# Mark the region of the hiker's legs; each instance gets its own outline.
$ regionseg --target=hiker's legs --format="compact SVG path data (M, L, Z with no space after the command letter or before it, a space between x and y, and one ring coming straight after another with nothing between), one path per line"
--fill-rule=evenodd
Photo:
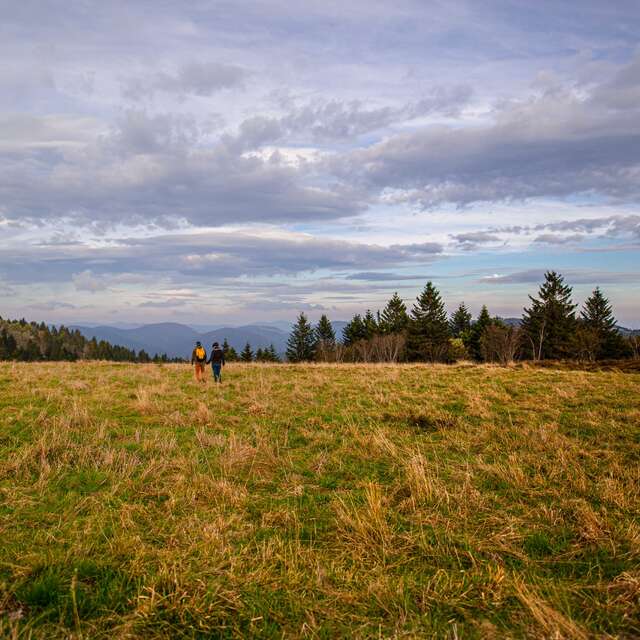
M212 369L214 380L217 382L221 382L221 364L217 363L212 363Z
M196 363L195 366L195 373L196 381L203 382L204 382L204 364L200 363Z

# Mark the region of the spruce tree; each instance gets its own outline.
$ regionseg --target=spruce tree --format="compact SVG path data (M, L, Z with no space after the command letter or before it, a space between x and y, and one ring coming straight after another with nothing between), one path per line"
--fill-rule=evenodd
M431 282L428 282L422 292L417 298L411 312L407 338L407 353L409 358L413 360L446 361L448 358L450 331L444 304L438 291Z
M540 287L537 298L529 296L532 304L529 308L525 308L521 325L522 334L525 340L525 346L534 360L566 358L572 355L574 337L577 324L575 314L576 305L571 300L572 288L564 283L563 277L554 271L545 273L545 281Z
M280 362L280 358L277 353L273 344L270 344L269 348L266 351L267 356L269 361L275 363Z
M617 323L613 314L612 308L608 300L597 287L585 302L581 314L581 324L597 338L597 346L595 355L596 359L619 358L626 355L625 341L617 329Z
M254 355L249 342L246 342L245 346L240 355L240 360L244 362L252 362L254 358Z
M401 333L408 327L409 318L405 304L396 291L386 305L379 317L378 325L381 333L388 335Z
M360 314L356 314L353 318L343 329L343 343L346 347L354 344L360 340L366 339L366 329L362 318Z
M472 316L464 302L461 302L457 309L452 315L450 321L450 327L453 337L459 338L468 333L471 328L471 324Z
M327 347L335 345L336 339L334 330L327 316L323 314L320 319L315 329L316 342L321 343Z
M256 362L261 362L265 361L263 349L259 347L256 351L255 358Z
M479 361L483 361L482 344L482 338L486 330L493 322L486 305L483 305L477 319L472 325L469 331L463 335L463 341L469 353L474 360Z
M223 346L222 347L224 355L226 361L231 362L238 361L239 357L234 347L229 345L227 338L225 338L223 342Z
M378 325L375 317L372 312L368 309L365 314L363 318L364 334L364 338L368 340L374 336L379 333Z
M316 345L315 333L304 312L301 312L295 325L292 330L288 340L286 354L288 361L293 362L313 361L315 355Z

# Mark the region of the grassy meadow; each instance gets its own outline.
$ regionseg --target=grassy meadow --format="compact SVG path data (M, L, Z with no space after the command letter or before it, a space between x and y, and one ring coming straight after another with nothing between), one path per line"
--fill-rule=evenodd
M222 386L196 384L189 366L92 363L23 364L0 362L0 637L19 638L574 638L639 638L640 632L640 374L466 365L228 365Z

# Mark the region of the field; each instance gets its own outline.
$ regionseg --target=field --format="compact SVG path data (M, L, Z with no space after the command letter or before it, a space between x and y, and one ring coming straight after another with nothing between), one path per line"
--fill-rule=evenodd
M222 386L195 384L188 365L48 364L0 363L0 637L25 638L522 638L631 638L640 636L640 374L463 365L229 365Z

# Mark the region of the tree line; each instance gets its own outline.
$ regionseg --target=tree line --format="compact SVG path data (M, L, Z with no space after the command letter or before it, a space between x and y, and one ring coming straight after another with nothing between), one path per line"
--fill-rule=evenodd
M87 339L79 331L63 326L49 326L44 323L28 322L24 319L18 320L11 320L0 318L0 360L35 361L49 360L54 361L98 360L145 363L182 362L181 358L170 358L165 354L156 354L152 357L144 350L136 351L120 345L115 345L103 340L98 341L95 337Z
M499 362L505 364L516 359L542 360L574 359L591 361L632 357L640 357L640 340L637 335L626 338L618 331L611 305L600 289L596 288L585 302L579 313L572 299L572 289L556 271L548 271L536 297L532 296L517 327L491 315L484 305L475 321L463 301L448 318L442 297L432 282L427 282L410 311L396 292L381 311L356 314L344 328L339 341L326 314L313 328L304 313L300 314L288 340L286 355L289 362L318 361L341 362L449 362L466 359L482 362Z
M225 337L222 347L226 361L231 362L237 361L244 362L271 362L276 363L282 361L273 344L265 348L258 347L255 353L249 342L247 342L239 355L235 348L231 346Z

